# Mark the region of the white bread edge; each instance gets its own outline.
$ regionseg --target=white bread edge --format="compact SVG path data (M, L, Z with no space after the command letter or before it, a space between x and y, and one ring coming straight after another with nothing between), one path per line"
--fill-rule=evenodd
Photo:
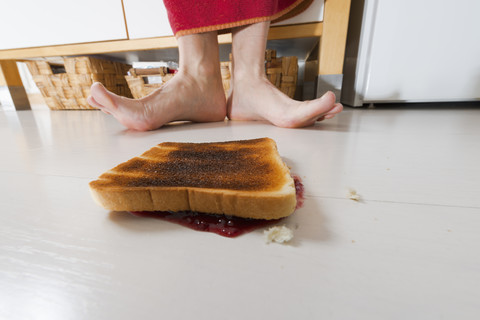
M295 187L293 180L291 184L286 185L281 191L271 192L247 192L227 190L179 187L175 188L144 188L140 190L120 188L108 188L100 190L90 187L92 196L96 203L108 210L115 211L194 211L207 213L232 215L245 218L264 219L276 219L288 216L294 212L296 205Z

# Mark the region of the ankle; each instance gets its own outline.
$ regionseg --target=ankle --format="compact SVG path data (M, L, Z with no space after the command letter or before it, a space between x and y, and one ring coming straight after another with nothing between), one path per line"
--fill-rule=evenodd
M184 65L179 68L179 73L182 74L182 73L191 77L198 80L204 79L217 80L221 80L221 76L219 63L201 62L193 63L189 65Z
M269 82L264 70L258 71L241 69L236 71L232 72L231 78L231 82L234 87L239 85L242 86L253 86L257 87L265 82Z
M179 50L179 55L180 59L179 64L179 71L192 76L196 78L205 76L208 77L221 77L220 73L219 50L216 32L208 32L206 33L202 33L183 36L178 38Z

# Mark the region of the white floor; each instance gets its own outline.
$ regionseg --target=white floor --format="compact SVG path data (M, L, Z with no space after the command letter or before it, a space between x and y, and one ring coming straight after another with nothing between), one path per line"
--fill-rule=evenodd
M452 107L424 108L348 109L336 118L309 128L292 130L277 128L261 122L234 122L171 125L157 131L142 133L125 130L111 118L98 111L0 111L0 319L433 319L480 319L480 107ZM196 142L247 139L265 136L275 139L282 157L303 180L307 196L305 205L284 222L296 235L290 245L265 244L261 230L233 239L197 232L157 220L136 218L126 213L107 212L95 204L89 194L88 183L104 171L164 141L187 141ZM362 198L358 203L347 197L349 188L354 188Z

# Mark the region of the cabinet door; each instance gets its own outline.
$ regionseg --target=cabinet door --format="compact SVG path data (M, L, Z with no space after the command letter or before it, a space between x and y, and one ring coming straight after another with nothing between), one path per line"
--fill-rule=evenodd
M127 23L129 35L130 39L168 36L172 36L173 34L168 19L166 10L162 0L123 0L125 8L125 15Z
M20 48L77 43L123 39L127 38L125 22L121 0L83 0L79 1L67 0L16 0L14 1L3 1L0 7L2 13L0 21L0 49Z
M169 36L173 35L163 1L159 0L124 0L125 13L130 39L164 36ZM323 21L324 0L314 0L310 7L300 14L292 18L280 22L274 25L283 25Z
M272 25L283 25L298 24L303 23L318 22L323 21L324 3L325 0L314 0L310 6L304 11L296 16L293 17L274 24Z

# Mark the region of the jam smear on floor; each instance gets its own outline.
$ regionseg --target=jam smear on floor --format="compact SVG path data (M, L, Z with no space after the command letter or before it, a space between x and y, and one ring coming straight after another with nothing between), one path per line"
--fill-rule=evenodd
M249 219L231 216L212 214L208 214L190 211L174 212L155 211L153 212L131 212L133 215L141 217L149 217L169 221L199 231L213 232L222 236L233 238L249 232L259 228L275 224L282 219L267 220L259 219Z
M252 219L216 214L208 214L190 211L174 212L157 211L149 212L141 211L143 212L131 212L133 216L153 218L164 220L174 223L199 231L203 231L215 233L225 237L233 238L257 229L275 224L283 219L263 220L265 219ZM304 188L299 177L293 176L295 184L297 201L297 209L303 206L304 199Z

